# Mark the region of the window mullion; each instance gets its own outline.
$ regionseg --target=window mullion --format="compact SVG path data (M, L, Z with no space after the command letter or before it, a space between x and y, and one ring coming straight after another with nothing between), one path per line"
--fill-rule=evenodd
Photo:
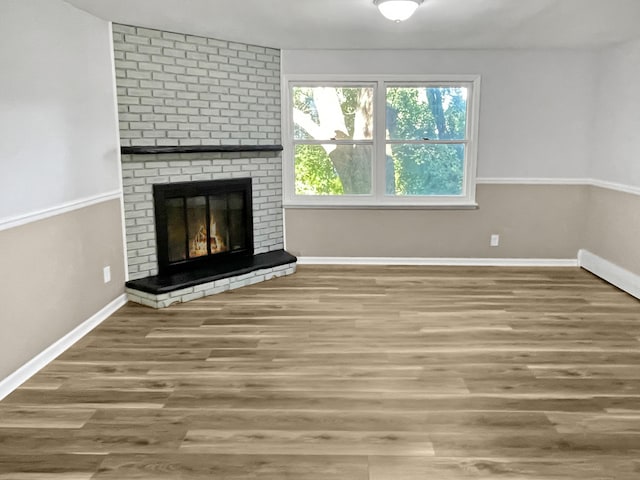
M398 144L407 144L428 145L447 144L451 145L455 145L459 144L464 145L468 144L470 142L467 140L407 140L399 140L393 139L395 140L387 140L386 143L391 145Z
M293 140L293 145L373 145L373 140L326 140L304 139Z
M385 198L386 184L386 86L384 81L380 80L377 83L375 102L375 114L374 118L375 132L374 136L375 148L375 177L376 179L374 193L375 198L378 203L383 202Z

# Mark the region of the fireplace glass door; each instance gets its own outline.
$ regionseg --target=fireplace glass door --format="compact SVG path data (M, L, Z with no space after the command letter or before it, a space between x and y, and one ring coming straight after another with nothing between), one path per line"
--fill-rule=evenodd
M223 260L229 256L245 254L252 255L253 250L250 179L234 179L234 180L172 184L154 186L154 197L156 212L159 268L161 272L185 270L185 266L198 264L206 261Z

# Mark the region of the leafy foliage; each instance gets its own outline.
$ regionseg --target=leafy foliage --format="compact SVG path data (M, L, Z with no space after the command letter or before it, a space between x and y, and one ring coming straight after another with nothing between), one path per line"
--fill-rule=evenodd
M344 192L343 186L330 158L326 152L321 146L315 145L297 145L295 153L295 190L297 195L342 195Z
M466 92L459 88L434 88L392 87L387 90L387 130L389 139L397 141L410 140L443 140L464 139L466 134ZM393 169L394 185L387 184L387 193L399 195L459 195L462 191L462 186L464 171L464 144L426 144L392 143L386 152L392 159L386 164ZM387 179L391 178L391 172L387 172Z

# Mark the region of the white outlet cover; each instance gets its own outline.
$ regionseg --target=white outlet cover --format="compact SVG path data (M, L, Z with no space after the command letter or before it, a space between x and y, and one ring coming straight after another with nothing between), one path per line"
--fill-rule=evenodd
M490 246L495 247L499 246L500 239L500 235L498 234L492 234L491 237L490 242Z
M111 271L110 266L106 266L105 268L104 266L103 273L104 283L107 283L111 281Z

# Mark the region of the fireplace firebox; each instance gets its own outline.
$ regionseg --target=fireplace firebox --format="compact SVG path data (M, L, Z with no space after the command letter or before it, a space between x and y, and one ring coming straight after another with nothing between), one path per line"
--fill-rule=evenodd
M153 188L156 228L158 267L160 275L168 275L207 265L228 263L243 257L250 257L254 255L253 234L252 199L251 178L205 181L183 182L167 184L155 184Z

